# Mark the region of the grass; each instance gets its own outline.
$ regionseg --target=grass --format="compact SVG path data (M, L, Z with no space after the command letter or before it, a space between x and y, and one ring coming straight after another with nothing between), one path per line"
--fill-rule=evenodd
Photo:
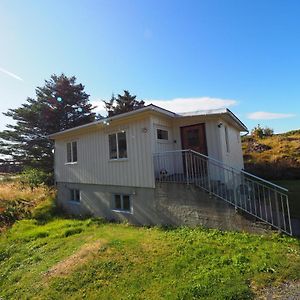
M286 188L289 190L289 201L290 205L291 215L292 216L296 218L300 219L300 180L276 180L278 181L274 181L274 183Z
M250 172L252 172L257 175L269 179L300 179L300 130L296 130L281 134L277 134L272 136L261 138L256 138L247 136L242 139L242 145L244 156L245 168ZM266 145L270 147L270 149L262 152L255 151L250 147L255 143Z
M41 221L50 218L55 209L54 205L55 191L52 189L45 186L40 186L33 189L20 183L16 180L11 180L9 181L4 181L0 182L0 232L6 227L11 225L17 220L22 219L26 217L33 217Z
M136 227L123 224L106 223L96 219L82 220L56 219L41 225L35 220L20 220L15 225L0 236L0 296L4 299L61 299L62 295L67 299L251 299L255 289L287 280L298 280L300 276L300 244L298 240L278 235L259 236L259 235L212 230L184 228L171 229Z

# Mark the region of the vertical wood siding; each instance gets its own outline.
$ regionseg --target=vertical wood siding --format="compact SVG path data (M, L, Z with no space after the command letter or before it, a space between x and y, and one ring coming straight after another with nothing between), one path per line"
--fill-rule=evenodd
M56 181L60 182L81 183L109 185L139 187L155 187L153 164L153 153L169 151L182 149L181 144L180 127L201 123L205 123L208 155L224 162L237 168L243 168L243 159L239 134L238 130L222 121L225 124L220 129L217 125L220 120L216 118L198 116L186 118L173 119L153 114L141 119L133 119L129 121L123 121L113 122L105 127L101 126L97 129L70 137L57 139L55 143L55 171ZM125 129L127 140L127 149L128 159L118 160L109 160L109 150L108 135ZM66 152L66 142L77 140L78 154L78 162L75 164L66 164L67 159ZM157 128L167 130L169 133L168 141L158 141L156 134ZM226 153L225 134L224 126L228 126L230 152Z
M222 156L221 158L223 162L235 168L239 169L243 169L244 167L242 148L241 142L240 133L236 128L229 124L223 121L223 125L220 129L221 135L221 145L220 149L222 150ZM229 151L228 153L226 148L225 131L225 126L227 126L228 138L229 147Z
M152 156L151 143L150 116L146 119L133 121L124 125L115 125L111 124L104 128L79 135L68 139L56 140L55 163L55 169L56 181L63 182L116 185L123 186L154 187L154 180ZM108 134L125 129L127 141L127 149L128 159L118 160L109 160L109 153ZM72 140L76 140L78 149L78 162L75 164L66 164L66 143Z

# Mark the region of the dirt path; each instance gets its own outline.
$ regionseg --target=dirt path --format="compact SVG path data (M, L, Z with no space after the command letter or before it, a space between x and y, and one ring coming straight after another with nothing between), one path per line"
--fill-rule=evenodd
M56 277L68 275L70 273L80 265L81 265L93 258L97 254L99 250L106 242L101 240L91 243L87 244L80 248L77 252L63 260L64 261L59 262L46 272L45 275L46 278Z
M256 296L255 299L266 300L276 299L285 300L299 300L300 298L300 281L296 281L298 282L289 282L283 283L278 286L274 287L269 287L264 289L258 290L260 291L255 292Z

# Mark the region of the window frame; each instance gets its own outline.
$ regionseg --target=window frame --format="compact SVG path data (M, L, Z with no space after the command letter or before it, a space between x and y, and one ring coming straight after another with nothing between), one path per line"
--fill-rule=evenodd
M225 142L226 152L229 153L230 153L230 148L229 139L228 126L224 126L225 136Z
M113 194L112 205L112 211L122 213L133 214L133 210L132 195L123 193L115 193ZM125 210L124 207L124 197L128 197L129 201L129 205L130 209L129 210ZM120 203L121 208L116 208L116 197L119 196L120 196Z
M128 160L128 154L127 131L125 130L122 130L114 132L108 134L108 149L109 161L124 161ZM126 150L126 157L120 157L120 153L119 144L118 134L121 134L119 133L123 133L125 134ZM111 158L111 151L110 140L110 136L114 136L115 137L116 147L116 158Z
M66 148L67 152L66 163L64 164L77 164L78 162L78 142L77 140L74 140L66 142ZM74 143L76 143L76 160L74 160ZM71 160L69 162L68 157L68 153L69 153L68 149L68 145L70 145L70 156Z
M70 193L71 197L70 196L69 202L76 204L80 204L81 202L81 190L79 189L73 188L69 188ZM77 197L78 195L78 199Z
M169 130L161 128L156 128L156 139L160 142L168 142L169 140ZM167 139L163 139L158 137L158 131L163 131L167 133Z

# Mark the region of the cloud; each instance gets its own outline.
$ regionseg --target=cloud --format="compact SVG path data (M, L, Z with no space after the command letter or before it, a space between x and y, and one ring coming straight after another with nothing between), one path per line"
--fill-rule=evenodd
M206 97L197 97L193 98L176 98L168 100L156 100L154 99L146 101L146 104L153 104L174 112L178 113L194 111L199 110L206 110L223 108L235 105L237 104L237 100Z
M96 107L94 111L97 113L99 113L103 116L106 116L107 114L106 109L105 111L104 103L101 101L96 100L92 100L91 103L92 105Z
M247 117L252 120L268 120L277 119L290 118L295 117L295 114L287 114L281 113L263 112L252 112L254 113L249 113Z
M17 75L11 72L0 67L0 72L1 72L13 78L18 80L23 81L23 79Z
M196 97L194 98L176 98L168 100L154 100L156 99L145 100L145 104L147 105L151 103L158 106L176 113L191 112L191 111L204 110L217 109L232 106L237 104L237 100L206 97ZM92 105L97 107L94 111L103 115L107 115L102 101L91 101Z

